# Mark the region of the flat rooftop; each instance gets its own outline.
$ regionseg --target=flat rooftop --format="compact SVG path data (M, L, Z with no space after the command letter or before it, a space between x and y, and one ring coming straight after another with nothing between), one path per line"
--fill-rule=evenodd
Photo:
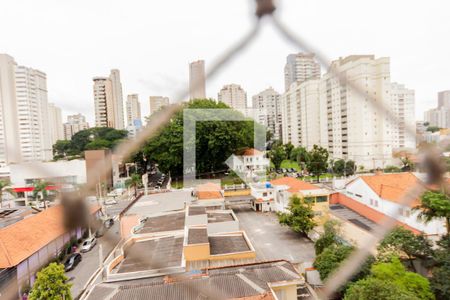
M229 299L249 297L267 294L270 290L269 283L284 281L302 283L303 279L289 262L285 261L276 261L274 262L257 263L245 265L239 265L231 267L224 267L207 270L208 276L205 273L194 277L167 283L162 280L163 277L124 281L112 283L101 283L95 286L88 298L89 300L102 299L141 299L158 300L162 299L173 300L183 299L187 300L210 299Z
M114 270L118 273L124 273L142 271L180 266L182 262L183 242L183 237L166 237L139 242L137 242L125 250L125 258Z
M238 252L251 251L250 247L242 234L238 234L234 235L212 236L208 237L210 245L210 254L213 255L232 253Z
M193 200L192 196L190 191L179 190L181 191L173 191L147 195L142 196L126 213L128 215L134 214L143 216L157 213L180 210L184 209L185 203Z
M208 212L207 215L208 219L208 223L216 223L221 222L234 221L233 215L230 213L211 212Z
M176 213L153 217L149 217L145 222L142 228L136 232L137 234L154 233L159 232L170 231L183 230L185 223L185 212L180 212Z
M208 243L208 238L207 229L205 228L190 228L188 231L188 243L189 245L193 244L197 244Z
M371 231L375 229L378 225L372 221L352 210L342 205L338 204L332 204L334 205L330 205L330 212L334 215L351 223L367 231Z
M200 215L206 214L206 207L200 206L190 206L188 212L189 216Z

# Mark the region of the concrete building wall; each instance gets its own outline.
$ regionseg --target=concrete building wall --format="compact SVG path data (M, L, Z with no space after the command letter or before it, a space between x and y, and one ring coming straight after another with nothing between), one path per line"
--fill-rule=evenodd
M393 138L393 149L401 149L405 148L414 149L416 145L416 136L415 107L415 95L414 90L408 89L403 85L395 83L392 83L391 88L391 97L393 112L399 122L394 123L392 130L394 135Z
M15 73L16 63L12 57L6 54L0 54L0 165L4 165L21 161L20 144L18 132L18 122L17 109L16 92Z
M137 120L142 123L141 118L141 108L140 103L138 98L138 94L131 94L127 96L126 109L127 122L127 126L134 126L135 122L135 120Z
M80 114L75 114L77 115L68 115L67 120L66 124L65 122L63 127L64 131L64 139L69 140L71 140L73 135L82 130L85 130L89 128L89 125L84 115Z
M169 105L169 99L168 97L160 96L150 96L149 98L150 110L150 114L152 114L159 110L163 107Z
M62 116L61 109L58 107L53 103L49 103L48 106L49 129L50 135L51 145L55 144L57 140L63 140L64 138L64 129L62 120Z
M299 53L297 54L291 54L287 56L286 62L284 70L285 78L285 91L289 90L291 84L296 82L300 83L312 78L320 78L320 64L315 61L315 54L311 53Z
M280 98L280 94L271 87L263 91L252 97L252 108L258 110L258 114L255 119L259 123L267 127L267 128L273 135L273 140L281 140L282 136L281 132L282 122L281 102Z

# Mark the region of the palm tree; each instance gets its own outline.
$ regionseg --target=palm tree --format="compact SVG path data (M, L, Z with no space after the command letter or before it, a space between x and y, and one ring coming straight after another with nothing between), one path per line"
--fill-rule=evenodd
M47 203L45 200L48 195L46 188L48 187L48 183L43 180L39 180L34 182L33 197L33 198L37 199L39 196L40 200L40 201L44 201L44 208L47 209Z
M446 223L447 231L448 235L450 232L450 198L445 194L441 192L433 191L427 191L422 195L421 200L421 204L413 209L420 211L418 217L426 223L430 222L434 219L444 218Z
M10 182L7 180L0 180L0 209L3 205L3 193L6 192L14 196L16 196L16 194L14 190L10 185Z
M136 174L132 174L130 178L129 178L125 181L125 185L128 189L129 188L133 187L134 189L135 198L137 195L137 189L141 184L141 176L135 173Z

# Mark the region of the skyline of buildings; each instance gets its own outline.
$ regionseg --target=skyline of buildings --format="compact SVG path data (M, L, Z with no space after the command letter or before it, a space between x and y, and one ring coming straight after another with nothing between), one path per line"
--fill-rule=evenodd
M435 126L441 128L450 128L450 90L445 91L438 92L438 102L437 108L435 108L425 111L424 116L424 121L429 123L430 126Z
M295 54L289 54L286 59L286 63L284 68L285 84L285 92L289 89L291 84L295 82L300 82L300 83L312 78L319 78L321 75L321 71L320 64L314 60L316 54L310 53L304 53L300 52Z

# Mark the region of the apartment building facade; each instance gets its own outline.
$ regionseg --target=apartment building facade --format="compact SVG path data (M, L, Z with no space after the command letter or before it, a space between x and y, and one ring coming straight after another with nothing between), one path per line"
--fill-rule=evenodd
M397 120L394 123L394 127L393 131L394 135L393 144L394 149L414 149L416 146L416 136L415 107L415 94L414 90L408 89L404 85L396 83L391 83L391 97L392 111Z
M49 128L51 144L53 145L55 144L57 140L61 140L65 139L64 134L64 129L62 119L62 113L60 108L58 107L53 103L48 103L48 107Z
M315 58L315 54L311 53L299 53L295 54L291 54L287 56L286 62L284 70L285 82L285 92L289 89L291 84L297 82L303 82L309 79L316 79L320 78L321 72L320 64L316 62Z
M190 100L197 99L202 99L206 98L206 83L205 68L205 64L204 60L199 60L193 62L189 64L189 92Z
M281 99L280 94L271 87L270 87L252 97L252 108L257 110L255 120L266 127L273 135L273 140L281 140L282 136L282 122Z
M80 114L71 115L67 116L67 121L64 125L64 139L67 140L71 140L73 135L82 130L85 130L89 128L89 124L86 120L85 116L79 113Z
M247 95L245 91L240 85L234 84L227 84L219 91L218 96L218 101L225 103L225 104L234 109L241 110L245 110L247 107Z
M163 107L169 105L169 99L168 97L160 96L150 96L149 98L150 110L150 114L152 114L159 110Z
M94 77L93 80L94 84L93 87L95 111L95 123L96 127L109 127L117 129L124 129L124 120L123 101L122 88L120 80L120 72L116 69L112 69L109 77Z

